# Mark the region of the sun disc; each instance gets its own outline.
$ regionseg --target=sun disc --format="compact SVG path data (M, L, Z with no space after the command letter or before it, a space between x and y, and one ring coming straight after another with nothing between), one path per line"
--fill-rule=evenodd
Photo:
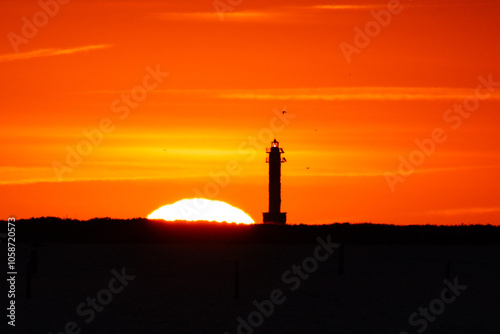
M178 220L189 221L210 221L234 223L253 224L256 222L246 213L242 210L222 201L204 199L202 198L193 198L191 199L184 199L168 205L162 206L148 215L148 219L162 219L168 221L174 221Z

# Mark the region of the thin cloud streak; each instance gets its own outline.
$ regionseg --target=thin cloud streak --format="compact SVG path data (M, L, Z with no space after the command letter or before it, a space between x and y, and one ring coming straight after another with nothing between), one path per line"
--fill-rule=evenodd
M451 209L443 210L428 211L424 214L432 215L451 216L469 214L481 214L495 212L500 212L500 207L489 207L485 208L479 207L472 207L470 208Z
M388 9L388 1L383 1L383 0L379 3L375 4L335 4L319 5L315 5L303 7L298 7L296 8L314 9L327 10L348 11L346 10L355 11L361 10L382 9ZM401 2L400 6L404 8L415 7L436 7L453 6L460 5L455 2L446 3L444 2L435 3L431 4L427 3L421 3Z
M303 18L305 11L309 11L309 14L315 14L322 15L322 12L326 12L333 9L340 10L364 10L386 8L387 4L379 5L336 5L314 6L286 6L261 9L256 11L239 11L236 7L233 12L229 11L223 13L211 12L170 12L152 13L151 16L156 19L171 21L179 21L220 22L223 17L223 21L236 22L262 21L283 22L289 23L299 21L291 20L291 18Z
M338 177L385 177L386 171L355 172L316 172L318 173L308 171L308 175L313 176ZM418 169L413 172L418 174L425 173L435 173L456 171L465 170L485 169L496 168L500 167L500 166L496 165L489 166L468 166L446 167L436 168ZM303 173L296 173L295 175L303 176ZM398 174L395 171L394 174Z
M216 12L191 12L185 13L167 12L162 13L156 13L152 16L157 19L172 21L221 21L219 14ZM242 11L240 12L236 11L234 12L227 12L223 14L224 20L235 21L251 21L275 18L283 14L276 13L266 12L246 12Z
M498 165L484 165L482 166L457 166L451 167L429 168L417 169L413 172L416 173L434 173L443 172L458 171L465 170L486 169L490 169L499 168L500 166ZM413 173L402 173L400 174L404 176L410 175ZM395 174L399 173L397 171L393 171L394 175Z
M221 17L233 21L249 21L276 20L280 18L289 20L292 17L300 18L304 16L304 11L309 11L309 14L317 14L321 15L330 11L363 11L379 9L387 9L388 5L386 1L378 4L333 4L323 5L301 6L283 6L264 8L254 11L239 11L236 5L232 11L227 11L223 13L211 12L169 12L151 13L151 16L156 19L172 21L198 21L202 22L215 21L221 21ZM422 5L405 3L405 7L409 6L413 7ZM292 21L285 21L288 23Z
M18 60L23 60L35 58L55 56L72 54L91 51L96 50L112 47L112 45L104 44L100 44L98 45L91 45L85 46L66 49L56 49L54 48L40 49L22 53L16 53L10 54L0 55L0 62L6 62Z
M166 177L157 177L153 176L153 177L94 177L68 178L66 178L62 181L52 178L47 177L24 179L12 180L8 180L0 181L0 186L17 185L25 185L41 183L55 183L57 184L75 182L91 182L114 181L144 181L159 180L157 181L166 180L179 180L178 176ZM197 175L193 176L183 176L184 179L189 178L195 179L197 178L201 178L205 175Z
M369 4L363 5L346 5L348 4L341 5L335 4L337 5L316 5L308 7L309 8L314 9L318 9L339 10L365 10L370 9L387 8L387 4L375 4L367 5Z
M353 100L376 101L407 101L418 100L427 101L450 100L458 100L475 95L475 88L433 87L324 87L322 88L304 88L282 89L245 89L235 90L223 89L219 90L213 89L175 90L157 90L152 92L156 93L160 93L193 97L221 99L264 100L330 101L348 101ZM487 99L492 100L500 100L500 92L495 92ZM123 93L120 91L95 91L90 93Z
M218 98L236 99L275 100L316 100L333 101L362 100L371 101L375 100L390 101L417 100L452 100L463 99L475 94L474 89L454 88L413 87L351 87L347 88L339 87L337 88L299 89L287 90L277 90L246 92L223 92L218 94ZM500 99L500 93L492 94L489 99Z

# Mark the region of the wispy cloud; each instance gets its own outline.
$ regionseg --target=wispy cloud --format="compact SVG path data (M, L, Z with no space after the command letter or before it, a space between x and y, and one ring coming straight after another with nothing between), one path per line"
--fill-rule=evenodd
M343 100L391 100L395 101L404 100L452 100L461 99L474 94L474 89L442 87L444 88L426 87L336 87L332 88L304 89L282 90L273 90L263 91L257 90L253 92L221 92L218 97L232 99L280 100L324 100L328 101ZM500 98L498 93L489 98Z
M185 21L212 22L221 21L221 19L236 22L256 21L296 23L313 18L317 21L319 17L323 17L329 18L329 12L344 11L366 11L384 9L388 7L387 1L381 0L380 3L336 4L312 5L267 6L250 11L239 10L238 6L233 7L229 6L227 11L219 13L215 11L207 11L179 12L173 11L155 12L150 15L154 18L171 21ZM403 7L439 6L447 4L423 4L405 3Z
M217 13L216 11L208 12L167 12L153 13L152 16L157 19L172 21L197 21L202 22L221 21L221 16L226 21L242 22L251 21L278 21L282 19L290 20L291 17L304 17L304 11L309 11L309 14L321 14L323 10L367 10L387 7L386 3L382 4L366 5L365 4L355 5L328 5L306 6L288 6L264 8L252 11L241 11L236 8L231 11L227 11L223 13Z
M347 172L337 172L321 171L315 172L313 169L307 172L311 176L334 177L385 177L387 172L382 170L376 171L369 171ZM499 168L500 166L496 165L489 165L487 166L464 166L444 167L420 169L416 170L415 173L422 174L435 173L450 172L464 170L471 170L484 169ZM303 175L303 171L302 173L295 173L295 175ZM395 175L397 172L394 172Z
M195 98L228 99L252 100L282 100L315 101L321 100L328 101L352 101L356 100L375 101L406 101L421 100L425 101L458 100L475 95L475 88L437 87L322 87L320 88L261 89L178 89L156 90L151 92L156 93L181 96ZM110 90L102 91L89 91L83 92L89 94L114 94L123 93L127 91ZM500 100L500 91L494 93L487 99L492 100Z
M378 3L374 3L344 4L337 4L315 5L303 7L301 8L308 9L321 10L344 11L353 11L379 9L388 9L388 1L383 0ZM406 1L405 4L401 3L400 6L405 8L408 7L416 7L445 6L456 5L456 2L452 2L448 3L443 1L435 3L413 3Z
M96 50L108 48L112 46L107 44L100 44L98 45L91 45L79 47L64 49L49 48L45 49L40 49L22 53L14 53L10 54L0 55L0 62L6 62L18 60L22 60L34 58L55 56L72 54L91 51Z
M15 185L25 185L41 183L56 183L58 184L62 182L67 183L70 182L89 182L96 181L94 182L111 181L131 181L156 180L175 179L174 177L170 178L166 177L120 177L94 177L66 178L62 181L60 181L54 178L46 177L41 177L39 178L31 178L12 180L8 180L0 181L0 186Z
M215 12L194 12L180 13L172 12L156 13L152 15L158 19L172 21L221 21L220 17L218 13L214 11ZM259 20L276 18L284 15L276 12L260 12L236 11L234 12L227 12L223 14L224 20L233 21L257 21Z
M468 207L470 208L448 209L442 210L428 211L424 213L431 215L451 216L469 214L479 214L495 212L500 212L500 207Z
M474 88L436 87L325 87L321 88L303 88L281 89L243 89L235 90L231 89L191 90L159 90L155 93L161 93L206 98L257 100L313 100L335 101L364 100L371 101L377 100L386 101L419 100L456 100L463 99L470 96L474 96L475 92ZM500 100L500 92L496 92L489 97L490 100Z
M314 9L318 9L339 10L361 10L374 9L387 7L387 6L386 2L385 4L362 4L356 5L340 4L320 5L316 5L308 7L309 8Z

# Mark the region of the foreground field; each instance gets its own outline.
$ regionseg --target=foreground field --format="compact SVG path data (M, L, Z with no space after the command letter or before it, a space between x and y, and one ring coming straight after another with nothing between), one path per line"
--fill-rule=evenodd
M318 241L308 244L215 244L211 243L161 244L64 244L46 243L36 247L25 243L18 246L18 266L25 269L31 250L37 250L38 272L31 275L31 298L26 299L26 275L21 272L17 284L17 324L15 333L178 333L399 333L484 333L498 334L500 330L500 245L345 245L345 274L338 274L338 248L332 254ZM239 265L239 298L235 298L235 259ZM314 269L315 254L321 258ZM425 313L420 313L419 307L430 309ZM455 284L455 293L449 288Z

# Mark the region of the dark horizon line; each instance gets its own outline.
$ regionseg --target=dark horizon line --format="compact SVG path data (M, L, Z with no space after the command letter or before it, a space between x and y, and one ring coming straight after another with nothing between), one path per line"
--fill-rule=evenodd
M254 225L268 225L262 222L257 222L253 224L240 223L223 221L224 222L214 221L198 220L194 221L184 220L171 220L157 219L159 218L152 219L145 217L119 218L107 217L95 217L87 219L82 219L65 217L49 216L40 216L38 217L22 218L18 219L14 217L16 222L22 221L43 220L54 220L69 221L84 222L107 221L135 221L139 220L146 221L153 221L186 224L198 224L202 223L207 224L216 224L239 225L249 226ZM500 223L497 225L490 223L468 223L446 224L398 224L384 223L362 222L330 222L332 223L318 224L297 223L295 224L272 224L270 225L291 226L319 226L342 225L370 225L393 226L399 227L402 226L430 226L445 227L476 226L485 226L500 227ZM8 220L1 219L0 222L8 222Z

